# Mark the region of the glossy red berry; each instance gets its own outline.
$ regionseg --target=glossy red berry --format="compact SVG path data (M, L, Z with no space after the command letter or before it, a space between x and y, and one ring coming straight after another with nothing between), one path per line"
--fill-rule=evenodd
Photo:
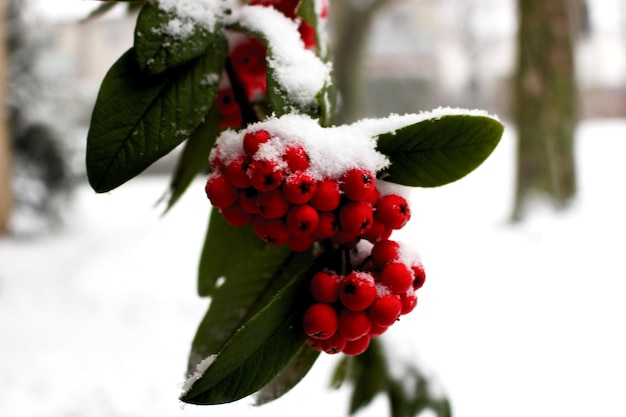
M374 323L373 322L368 335L373 338L381 335L387 331L389 327L390 326L380 326Z
M207 196L211 202L212 205L217 208L225 208L230 206L237 201L238 193L237 189L228 183L225 176L219 173L215 173L210 175L205 186L205 191Z
M362 311L357 312L345 309L344 309L339 313L338 326L338 331L346 340L350 341L358 339L368 334L371 328L372 321L366 312Z
M397 242L389 240L383 240L378 242L372 247L371 254L372 259L375 265L379 268L383 268L389 263L397 260L399 256L400 246Z
M412 286L415 291L422 287L426 280L426 276L424 268L421 262L418 262L411 265L411 269L413 273L414 277Z
M399 262L391 262L383 268L380 274L380 283L387 287L393 294L401 294L406 292L412 287L413 279L412 273L407 266Z
M341 193L339 185L337 181L333 179L324 179L319 182L310 202L310 204L318 210L323 212L328 211L333 211L339 206L341 198Z
M376 296L376 288L373 277L370 273L354 271L347 275L340 284L340 288L339 297L342 304L348 309L355 311L362 311L368 308L372 303Z
M243 144L244 151L246 155L250 157L254 156L259 149L262 144L268 142L271 137L269 133L265 130L258 130L260 131L248 132L244 135Z
M233 226L237 226L238 227L243 226L251 222L252 218L252 215L244 210L239 204L234 204L228 207L220 209L221 213L226 221L228 223Z
M316 301L326 303L333 303L337 301L339 297L339 276L333 272L320 271L313 276L310 283L310 291L312 296Z
M392 194L382 197L379 201L376 207L376 218L383 223L389 228L394 229L400 229L407 223L410 218L411 214L410 208L408 202L402 196Z
M283 186L283 193L288 201L293 204L304 204L310 201L316 191L317 183L311 176L302 172L297 172L285 178Z
M368 310L372 322L379 326L391 326L400 316L402 308L402 304L399 296L392 294L385 294L376 298Z
M253 219L253 229L256 234L269 245L277 246L286 243L290 236L290 235L283 221L266 219L260 216L255 216Z
M283 160L285 161L290 172L296 172L303 171L309 168L310 164L310 160L309 156L303 147L297 145L287 147L283 156Z
M370 172L363 169L351 169L344 174L341 179L343 193L351 200L356 201L366 201L374 191L375 187L375 176Z
M368 334L359 339L352 341L348 341L342 352L346 355L352 356L359 355L365 352L369 346L370 342L370 338Z
M253 160L248 167L248 171L251 183L258 191L272 191L277 189L282 183L284 176L283 170L279 168L275 162L267 160Z
M333 336L327 339L320 341L320 346L322 351L329 354L336 354L342 352L346 345L348 341L337 331Z
M404 315L409 313L414 310L418 302L418 298L414 291L410 290L405 293L400 295L400 299L402 307L401 314Z
M319 220L318 212L311 206L307 204L292 206L287 213L286 222L288 231L294 236L302 236L311 235L316 230Z
M361 236L365 239L371 242L371 243L375 243L384 239L387 235L386 236L387 229L384 224L374 219L372 226Z
M350 234L357 236L363 235L365 233L370 229L373 223L373 210L370 204L362 201L352 201L342 206L339 212L339 222L341 229Z
M335 215L331 212L323 212L319 214L319 218L318 225L314 233L315 239L322 240L330 238L336 234L339 229L337 221Z
M308 308L305 313L303 319L303 327L305 334L313 338L323 340L331 338L336 332L338 328L338 317L334 308L328 304L322 303L315 303Z
M238 188L246 188L250 186L250 179L248 176L247 171L250 161L248 157L244 156L240 156L232 161L226 166L225 173L226 178L230 184Z
M272 191L259 193L256 198L256 202L259 214L268 219L278 219L283 217L289 209L290 205L279 190Z
M247 212L251 214L260 214L259 207L257 203L257 197L259 193L256 189L252 187L247 188L239 191L238 200L238 204Z

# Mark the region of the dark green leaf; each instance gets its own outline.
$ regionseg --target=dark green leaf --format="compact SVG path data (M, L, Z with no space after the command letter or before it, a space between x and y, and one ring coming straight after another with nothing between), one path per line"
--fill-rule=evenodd
M166 212L170 210L187 189L189 185L198 174L208 166L208 157L211 149L217 137L219 130L219 116L213 105L207 117L194 131L186 142L178 161L171 180L167 197L167 203Z
M352 357L353 364L352 375L354 386L350 404L349 414L354 414L359 410L370 404L377 394L381 393L386 389L387 379L387 373L386 364L383 352L378 339L372 339L368 348L365 352L360 355Z
M239 327L236 333L230 338L219 352L210 366L204 373L180 399L185 402L196 404L217 404L235 401L256 392L272 380L289 362L298 352L305 342L306 336L301 330L302 305L308 284L309 275L306 271L294 276L271 300L268 304L243 325Z
M169 68L176 67L204 54L208 47L212 45L214 36L222 37L221 25L215 28L214 33L209 33L209 31L200 25L195 24L189 34L172 36L167 29L167 25L173 21L173 16L171 12L167 12L158 7L158 4L146 3L139 14L135 31L134 45L136 52L137 61L141 70L147 69L154 74L160 73Z
M178 68L153 76L142 73L137 65L132 48L115 63L104 79L93 112L87 140L87 174L92 188L98 192L108 192L137 175L154 162L169 152L192 133L205 117L214 99L218 86L220 73L224 65L227 47L225 39L216 40L209 53Z
M491 153L498 143L503 132L503 125L495 119L486 116L464 115L446 115L439 118L428 119L400 129L393 133L382 134L378 138L377 149L391 159L391 166L378 176L382 179L404 185L418 187L437 187L458 180L477 168Z
M255 394L255 405L262 405L270 402L280 397L289 391L303 379L311 368L319 356L319 352L309 347L308 344L304 344L298 352L278 375L260 390Z

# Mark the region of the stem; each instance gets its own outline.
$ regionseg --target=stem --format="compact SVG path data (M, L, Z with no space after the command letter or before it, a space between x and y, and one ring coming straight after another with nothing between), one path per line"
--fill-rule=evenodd
M244 126L260 121L254 110L248 98L244 86L235 69L229 57L226 60L225 68L232 88L235 99L240 109Z

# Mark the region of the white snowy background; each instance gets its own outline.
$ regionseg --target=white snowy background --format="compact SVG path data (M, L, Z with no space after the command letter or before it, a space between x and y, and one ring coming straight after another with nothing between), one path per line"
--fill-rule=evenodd
M421 252L429 275L416 310L388 332L392 352L413 358L438 381L451 398L456 416L500 417L565 415L573 417L626 415L623 393L626 386L626 341L624 334L626 267L622 259L626 241L623 156L626 151L626 120L582 122L577 134L577 156L580 172L580 193L572 209L561 217L539 208L527 223L513 227L508 222L512 190L514 135L510 127L493 155L475 172L456 183L436 189L418 189L412 194L413 219L396 237L413 243ZM105 195L95 195L86 185L80 188L67 229L34 241L4 238L0 242L0 415L13 417L118 416L291 415L297 410L299 416L344 415L347 408L347 392L327 390L334 357L323 357L303 383L278 402L256 409L248 401L217 407L182 407L177 399L191 339L208 303L195 295L195 276L209 205L204 196L202 180L197 181L175 209L163 218L154 205L167 185L166 177L143 177ZM378 416L386 411L386 400L380 399L361 415Z
M385 337L392 352L417 361L451 398L454 414L459 417L625 416L626 364L625 314L626 266L623 260L626 238L623 156L626 152L626 120L585 120L577 130L576 151L579 170L579 192L571 210L558 216L539 205L526 223L512 226L508 221L512 201L515 135L509 124L499 147L483 166L459 182L438 189L416 190L412 196L413 218L407 227L393 236L412 243L421 253L429 275L416 310L393 327ZM167 177L141 177L108 194L97 195L84 184L79 189L64 229L39 239L3 237L0 241L0 417L54 417L291 416L347 415L348 392L327 389L335 357L323 356L303 382L281 400L256 409L249 400L218 407L183 406L177 400L191 340L209 302L195 295L196 271L209 209L200 178L172 211L163 218L155 203L166 189ZM55 7L47 8L49 18L79 18L92 8L94 3L76 0L55 0ZM386 416L387 403L381 397L360 416Z

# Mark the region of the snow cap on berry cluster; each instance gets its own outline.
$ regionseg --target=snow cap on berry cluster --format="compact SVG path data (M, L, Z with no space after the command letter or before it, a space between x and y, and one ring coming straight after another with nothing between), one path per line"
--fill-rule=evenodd
M263 130L267 131L272 137L270 141L261 145L253 159L264 159L273 161L280 167L283 163L281 157L288 146L300 145L307 152L311 163L307 173L315 179L320 180L324 178L340 178L343 173L354 168L361 168L376 173L389 165L389 161L386 156L377 151L375 139L356 129L352 129L348 126L325 128L320 126L316 120L304 115L289 114L279 118L273 117L261 122L250 125L247 129L237 132L230 130L224 131L217 140L216 148L212 152L212 159L219 155L220 160L226 164L243 154L243 137L245 133Z

